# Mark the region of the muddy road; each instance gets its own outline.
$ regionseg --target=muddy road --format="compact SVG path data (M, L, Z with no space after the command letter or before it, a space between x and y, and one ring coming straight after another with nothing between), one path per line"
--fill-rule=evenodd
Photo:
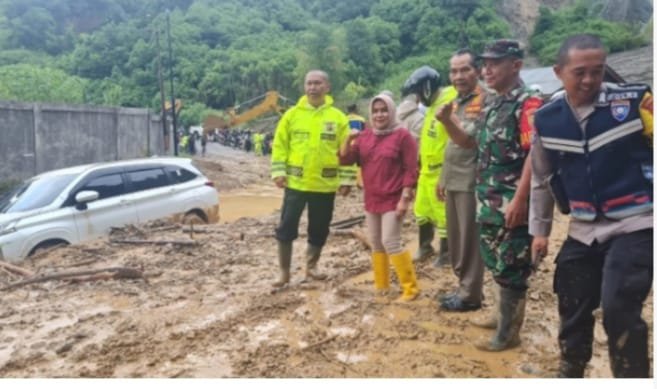
M108 239L42 253L19 265L38 274L127 266L144 272L145 279L51 281L24 286L0 292L0 377L548 377L555 374L558 359L556 298L552 292L553 255L565 236L566 222L560 219L555 224L551 253L538 273L532 277L521 347L493 355L476 350L472 343L492 333L468 325L468 319L483 313L443 313L436 307L435 295L452 289L457 281L450 269L434 269L429 262L416 265L422 295L414 302L401 305L393 302L399 287L394 280L392 298L374 297L368 252L361 242L348 234L331 235L319 265L330 276L327 281L302 283L304 238L295 241L292 286L275 292L269 285L277 276L276 244L271 234L277 222L282 193L269 182L268 160L210 144L208 156L196 162L215 183L221 195L221 221L214 225L185 228L162 221L115 231L111 238L182 241L192 244L143 245L113 243ZM586 374L590 377L611 377L607 359L606 338L597 312L593 360ZM361 215L362 193L357 192L337 200L334 222ZM414 250L416 230L409 217L404 235L406 244ZM23 278L0 270L0 288ZM653 299L651 294L644 309L644 316L653 328ZM491 303L492 281L487 273L485 287L486 311Z

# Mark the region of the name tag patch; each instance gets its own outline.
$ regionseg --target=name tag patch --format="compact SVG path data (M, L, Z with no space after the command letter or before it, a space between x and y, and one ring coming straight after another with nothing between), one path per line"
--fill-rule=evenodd
M606 98L607 101L621 100L636 99L639 97L638 92L634 91L627 91L629 92L624 92L612 93L608 94Z

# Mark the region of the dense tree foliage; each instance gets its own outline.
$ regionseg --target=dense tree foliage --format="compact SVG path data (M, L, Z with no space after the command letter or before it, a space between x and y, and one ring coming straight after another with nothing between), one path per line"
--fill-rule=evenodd
M181 118L185 126L197 122L211 109L225 109L272 89L295 100L302 92L302 77L309 69L322 68L330 74L333 94L342 107L383 89L398 93L400 86L411 71L424 64L433 66L446 75L449 56L457 48L467 46L479 51L488 40L510 36L509 26L496 12L493 0L141 0L0 0L0 98L27 101L52 101L153 108L158 111L161 105L158 78L160 63L169 99L169 68L173 64L176 96L185 102ZM642 31L593 18L585 5L554 13L544 8L531 47L543 61L549 61L563 35L578 31L593 30L602 34L612 50L630 48L642 41L634 37ZM173 62L168 58L167 17L170 21Z
M593 17L597 12L601 12L602 6L598 1L579 1L574 6L555 11L541 6L539 19L530 40L532 51L538 56L540 61L544 63L553 63L556 58L556 54L561 43L567 36L578 33L593 33L599 35L607 47L611 52L623 51L644 45L647 41L646 37L642 35L636 25L616 23Z

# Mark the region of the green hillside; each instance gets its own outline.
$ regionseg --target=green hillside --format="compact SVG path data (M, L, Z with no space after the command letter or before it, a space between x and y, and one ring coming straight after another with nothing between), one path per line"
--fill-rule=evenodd
M495 11L493 0L165 0L20 0L0 0L0 99L24 101L48 101L158 108L160 104L157 76L158 62L157 39L159 35L162 66L167 80L169 67L166 20L170 16L176 96L184 101L183 124L197 123L207 108L223 109L273 89L291 98L300 96L302 75L311 68L324 68L332 77L333 92L341 107L384 88L397 92L405 77L416 67L427 63L445 73L449 55L459 47L468 46L478 50L489 40L509 36L509 26ZM646 38L631 26L603 21L590 15L585 1L578 6L554 13L545 9L531 42L541 61L547 61L564 33L580 29L598 31L618 50L642 45Z

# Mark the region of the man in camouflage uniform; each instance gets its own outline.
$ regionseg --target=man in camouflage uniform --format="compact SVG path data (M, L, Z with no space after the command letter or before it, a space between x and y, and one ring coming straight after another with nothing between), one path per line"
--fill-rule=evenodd
M497 309L484 326L497 329L492 339L475 344L477 348L487 351L499 351L514 347L520 343L519 331L523 323L527 280L532 271L530 252L531 237L528 232L528 198L530 186L531 167L528 157L533 129L533 112L543 103L535 92L526 87L518 75L522 66L523 52L516 41L498 40L486 46L484 53L479 56L483 61L483 78L492 92L487 98L478 133L472 137L462 130L451 104L440 107L435 117L442 122L453 141L463 147L477 147L477 177L475 189L477 200L477 219L480 229L480 249L485 265L491 272L500 290Z

